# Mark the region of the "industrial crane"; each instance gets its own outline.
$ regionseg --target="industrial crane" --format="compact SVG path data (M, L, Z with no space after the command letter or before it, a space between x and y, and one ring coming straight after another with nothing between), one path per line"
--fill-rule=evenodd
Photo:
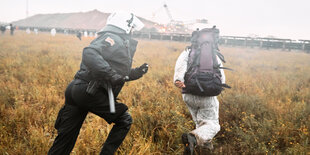
M158 12L159 12L164 8L169 18L170 22L173 21L172 15L171 14L166 3L164 3L161 7L152 13L152 19L155 20L155 18Z
M174 21L170 12L166 3L164 3L163 7L164 7L166 11L169 18L170 18L170 22Z
M165 2L160 9L159 9L155 12L153 12L153 20L155 17L157 12L158 12L162 9L164 8L168 16L170 21L169 22L168 24L164 25L162 25L159 31L161 32L176 33L184 33L186 30L183 22L182 21L178 21L174 20L169 9L167 4Z
M158 12L164 8L170 20L168 24L164 25L162 25L159 31L161 32L170 33L186 33L189 31L194 30L198 27L203 27L203 25L205 25L209 22L205 19L199 19L192 21L186 21L188 22L174 20L169 9L167 4L165 2L162 7L160 7L157 11L153 12L153 20Z

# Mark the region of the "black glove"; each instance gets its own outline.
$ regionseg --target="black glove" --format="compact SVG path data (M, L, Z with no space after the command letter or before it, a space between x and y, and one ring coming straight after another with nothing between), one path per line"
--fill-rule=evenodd
M131 80L135 80L140 78L145 74L147 73L148 69L148 65L149 64L145 63L139 67L136 68L131 70L130 74L129 75L129 81Z
M148 67L149 67L147 63L145 63L139 67L139 71L140 70L144 73L142 74L146 74L148 71Z
M123 84L125 80L124 77L116 73L116 74L113 75L110 79L111 84L114 85L118 85Z

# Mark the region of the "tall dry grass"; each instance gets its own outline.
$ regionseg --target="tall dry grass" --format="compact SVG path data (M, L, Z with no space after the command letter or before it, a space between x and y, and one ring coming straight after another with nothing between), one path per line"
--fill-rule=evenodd
M219 98L220 102L220 118L221 130L214 139L215 149L214 154L235 154L239 153L254 154L279 153L298 154L309 154L310 86L310 55L299 52L288 52L230 47L220 47L227 60L226 66L233 68L234 72L226 71L227 81L233 88L224 92ZM91 39L80 41L74 36L59 35L52 37L47 34L29 35L19 31L15 36L0 36L0 154L40 154L46 154L56 135L56 131L53 127L58 111L64 102L64 91L67 85L72 79L79 67L82 49L90 43ZM183 43L140 40L135 57L134 67L146 62L150 64L149 73L139 80L127 83L120 95L120 99L129 106L134 122L130 132L116 154L181 154L183 148L180 138L181 134L194 128L190 115L183 102L179 90L173 86L174 65L178 56L187 44ZM78 139L72 154L98 154L103 143L111 127L102 119L93 114L89 114L83 125Z

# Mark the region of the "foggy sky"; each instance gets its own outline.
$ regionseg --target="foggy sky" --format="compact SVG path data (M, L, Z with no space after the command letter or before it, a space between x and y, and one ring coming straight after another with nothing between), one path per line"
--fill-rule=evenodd
M310 14L310 0L296 0L292 1L288 0L168 0L164 1L150 0L114 0L110 1L106 0L29 0L29 16L41 13L63 13L89 11L96 9L102 12L112 12L118 10L132 12L139 16L162 23L166 23L170 20L162 6L166 2L174 20L190 21L203 18L208 19L211 25L216 25L221 31L221 35L230 35L247 36L250 34L255 34L264 37L269 35L281 38L302 39L310 39L310 20L308 19ZM1 0L0 7L0 22L6 22L15 21L26 17L26 0ZM154 19L153 13L157 14Z

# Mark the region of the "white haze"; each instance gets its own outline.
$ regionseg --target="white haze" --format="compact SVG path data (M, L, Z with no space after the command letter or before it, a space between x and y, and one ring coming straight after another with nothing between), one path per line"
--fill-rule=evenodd
M172 15L175 20L190 21L196 19L207 18L211 25L216 25L221 31L221 35L232 35L247 36L251 34L255 34L262 37L269 35L281 38L304 39L310 39L310 20L308 20L310 13L310 1L306 0L297 0L293 1L289 0L190 0L165 0ZM112 0L114 1L106 0L29 0L29 16L41 13L64 13L86 11L90 11L96 9L103 12L112 12L116 10L130 11L140 16L151 20L153 19L158 22L167 23L169 19L163 7L164 1L138 0ZM1 0L0 11L0 22L8 22L15 21L26 17L26 0ZM158 10L154 19L152 14Z

